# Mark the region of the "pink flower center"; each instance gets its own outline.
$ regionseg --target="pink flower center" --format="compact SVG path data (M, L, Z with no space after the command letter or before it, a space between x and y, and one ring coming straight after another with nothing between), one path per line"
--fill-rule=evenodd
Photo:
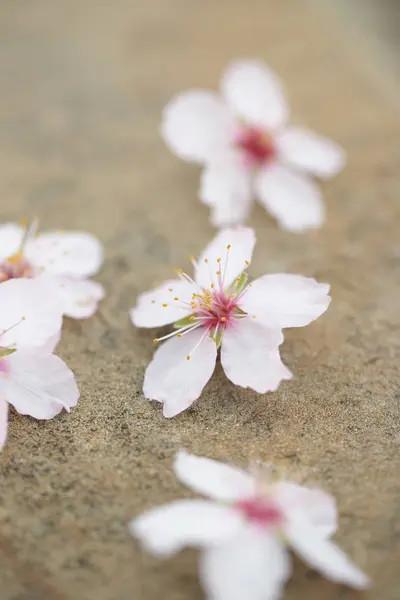
M271 526L278 525L282 519L282 515L280 509L270 500L256 497L251 499L240 501L234 506L243 513L248 520L260 526Z
M0 283L4 282L10 279L29 277L33 276L32 268L28 261L23 258L22 254L19 252L14 255L9 257L3 261L0 262Z
M227 295L223 289L217 291L213 291L204 290L202 295L196 295L193 299L193 310L195 311L197 319L199 319L203 326L209 329L226 328L231 325L240 315L235 297Z
M275 158L276 152L275 146L272 137L266 132L254 127L244 127L239 132L235 141L235 145L242 151L243 157L245 164L251 168L255 168L259 167Z

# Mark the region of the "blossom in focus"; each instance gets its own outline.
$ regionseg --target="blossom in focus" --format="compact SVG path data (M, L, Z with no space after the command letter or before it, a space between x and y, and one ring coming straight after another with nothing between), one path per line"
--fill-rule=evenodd
M104 296L103 287L98 283L87 279L98 271L103 261L103 251L100 243L93 235L83 232L52 232L37 234L35 222L29 227L25 227L11 223L0 226L0 283L16 278L35 278L44 276L53 282L52 298L59 303L63 313L70 317L79 319L91 317L96 311L98 303Z
M174 331L153 341L157 342L168 340L157 349L146 371L143 389L146 398L163 402L164 417L173 417L190 406L199 396L214 370L219 348L221 352L221 363L226 375L234 384L263 393L276 390L282 380L290 379L292 374L281 361L278 347L283 341L282 328L305 326L325 312L330 302L329 286L303 276L286 274L265 275L248 284L247 268L250 263L255 242L255 233L251 228L223 229L206 248L197 261L193 259L194 273L193 278L181 270L177 270L178 277L167 281L155 289L139 296L136 305L130 312L134 326L152 328L174 323Z
M164 109L162 128L163 138L172 151L184 160L204 165L199 193L200 199L211 208L211 221L217 228L245 223L254 196L285 230L296 232L318 227L324 222L324 207L320 191L313 179L313 175L326 179L338 173L345 165L345 153L339 145L305 128L288 124L289 109L283 88L277 77L260 60L250 59L232 63L223 74L219 94L209 90L194 89L177 95Z
M73 374L61 359L53 354L60 337L62 314L59 307L52 301L51 293L54 285L44 277L41 281L37 279L12 279L0 285L0 448L4 445L7 432L7 403L12 404L18 413L29 415L37 419L51 419L64 408L68 411L77 404L79 393Z
M209 600L275 600L280 597L291 572L289 547L308 564L333 582L343 583L358 589L366 588L369 584L368 578L330 539L337 529L337 514L334 499L320 490L282 481L274 483L264 479L262 472L254 475L216 461L179 452L176 457L174 466L176 475L185 485L208 498L179 500L149 511L131 522L130 532L140 540L146 550L158 556L171 556L185 547L196 547L202 550L199 567L200 578Z

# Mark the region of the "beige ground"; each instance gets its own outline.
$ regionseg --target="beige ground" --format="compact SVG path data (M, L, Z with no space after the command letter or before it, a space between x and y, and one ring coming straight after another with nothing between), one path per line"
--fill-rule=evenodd
M400 494L399 437L399 216L399 121L391 86L381 86L385 73L374 79L373 60L359 51L334 15L317 3L298 0L190 0L139 1L117 0L8 0L0 7L0 119L0 221L40 215L44 227L82 228L97 234L106 246L106 262L99 278L109 291L102 313L86 323L66 322L60 352L75 371L83 394L77 409L45 424L12 413L9 440L1 459L0 532L1 600L196 600L203 597L196 579L196 553L185 553L165 564L142 554L127 532L128 520L146 508L184 494L171 472L171 456L179 448L246 465L249 458L273 460L308 482L318 482L337 496L341 515L339 542L373 578L375 588L363 597L373 600L399 599ZM333 302L327 314L308 328L287 332L282 356L297 377L265 397L231 386L219 368L196 407L171 421L140 394L144 370L153 352L152 333L133 330L126 315L137 293L168 277L173 266L187 266L187 255L198 252L212 236L205 207L196 201L198 170L179 162L166 150L158 135L160 110L174 92L192 86L216 86L225 63L236 56L262 56L286 79L296 119L338 139L349 152L349 166L342 175L324 186L329 221L322 230L299 237L282 231L258 208L251 218L259 239L251 274L281 271L309 274L332 284ZM355 599L361 595L324 581L297 562L287 596L288 600Z

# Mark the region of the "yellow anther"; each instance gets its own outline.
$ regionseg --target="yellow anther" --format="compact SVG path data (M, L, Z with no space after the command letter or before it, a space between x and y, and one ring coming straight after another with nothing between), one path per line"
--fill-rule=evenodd
M219 275L221 274L221 271L216 271L216 274Z
M189 260L193 261L194 259L195 261L195 257L192 255L190 255L189 258Z
M227 321L226 320L226 317L221 317L220 321L223 322Z
M213 283L210 285L211 289L214 289L214 284Z
M171 292L173 291L173 288L168 288L168 291Z
M191 356L189 355L187 355L186 360L190 360Z
M229 250L231 248L231 244L228 244L227 246L227 250Z
M248 260L245 260L245 264L248 265L250 264Z
M154 338L153 341L153 343L156 343L160 340L158 338Z
M178 338L182 337L182 334L179 333L178 335L177 333L177 337L180 337Z
M217 262L220 263L221 262L221 258L217 258Z
M180 299L178 297L174 297L174 300L177 301Z
M163 307L167 307L168 305L165 303L162 304Z

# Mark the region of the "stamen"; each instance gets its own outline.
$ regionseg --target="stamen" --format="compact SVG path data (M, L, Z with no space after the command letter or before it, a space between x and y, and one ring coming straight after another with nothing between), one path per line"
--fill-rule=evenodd
M208 335L211 328L212 327L207 327L204 332L203 334L193 349L188 355L185 359L190 360L194 353L200 345L206 336Z

